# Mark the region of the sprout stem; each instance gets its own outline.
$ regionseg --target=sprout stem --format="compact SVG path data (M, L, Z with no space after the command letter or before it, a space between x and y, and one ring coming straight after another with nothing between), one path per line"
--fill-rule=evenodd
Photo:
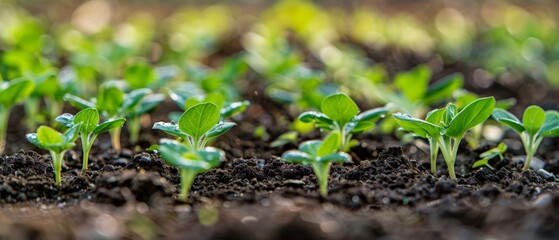
M121 128L119 127L120 128L115 128L111 130L110 131L111 139L113 147L116 150L121 150L120 136L121 132Z
M429 138L430 151L431 165L431 171L434 176L437 176L436 167L437 160L438 156L439 147L437 141L431 138Z
M326 197L328 194L328 177L331 165L331 162L319 162L312 165L315 175L316 175L319 186L319 192L322 197Z
M58 153L54 151L50 150L51 157L53 161L54 172L55 174L55 185L60 186L61 186L61 172L63 157L66 151L61 151L63 152Z
M140 121L140 117L138 116L139 117L134 117L129 119L128 127L129 135L129 139L131 144L136 144L138 141L141 129Z
M186 201L191 187L194 181L197 174L197 172L193 170L182 168L180 169L181 185L181 191L179 197L180 200Z
M5 149L6 144L7 130L7 126L9 119L9 114L11 110L10 108L5 108L1 106L0 107L0 154L3 154Z

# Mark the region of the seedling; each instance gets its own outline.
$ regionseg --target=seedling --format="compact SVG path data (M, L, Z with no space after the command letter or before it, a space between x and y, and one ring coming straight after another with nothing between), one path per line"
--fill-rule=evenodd
M170 139L162 139L159 143L159 153L164 160L169 164L177 167L180 169L181 191L179 198L184 201L186 200L195 177L200 173L207 171L219 165L225 158L224 152L218 149L211 147L206 147L196 150L192 149L181 143Z
M219 109L214 103L201 103L191 107L184 112L179 119L178 124L174 123L157 122L153 125L153 129L158 129L178 138L177 140L186 145L188 149L196 150L202 150L210 140L226 132L236 125L235 123L222 121Z
M523 170L528 170L530 167L531 161L544 137L555 137L559 136L559 112L555 111L545 111L538 106L532 105L525 109L523 116L522 122L508 111L498 108L493 111L493 116L497 121L510 127L519 134L527 155Z
M299 145L299 150L291 150L284 153L282 157L285 161L293 163L310 164L312 167L317 179L319 186L319 191L321 196L326 197L328 193L328 179L330 168L332 163L351 163L351 157L347 154L343 152L338 152L339 143L341 140L341 135L337 132L333 132L328 135L324 141L314 140L304 142Z
M456 178L454 167L455 162L459 145L466 132L487 119L492 114L495 104L495 99L492 97L486 97L474 101L466 106L456 114L456 106L451 103L444 108L434 110L428 113L425 120L418 119L404 114L399 113L393 114L394 120L405 130L411 132L420 137L428 139L430 145L431 167L432 174L436 175L436 162L439 148L442 153L449 172L450 178L455 180Z
M82 125L78 130L82 146L82 173L86 173L88 166L88 161L89 153L98 135L116 128L122 127L126 120L123 118L110 119L100 124L99 123L99 114L96 108L87 108L79 112L74 116L71 114L66 113L56 118L55 120L65 126L70 128L76 125Z
M101 86L97 98L89 101L70 94L66 94L64 99L74 106L80 109L91 108L96 108L105 119L118 118L127 118L129 122L127 125L130 131L130 142L135 143L139 137L140 125L139 119L141 115L154 109L164 100L164 96L157 94L152 94L151 90L145 88L134 90L129 93L125 93L113 83L110 82ZM113 148L120 151L120 136L121 128L114 128L109 131L111 136Z
M498 146L480 154L481 159L477 161L473 164L472 168L478 168L484 166L492 170L494 170L494 169L489 163L490 160L498 156L502 161L503 157L504 152L505 153L507 149L507 145L503 143L499 143L499 145Z
M32 93L35 86L34 82L30 80L22 79L17 80L13 80L9 82L2 82L0 86L0 153L1 155L4 151L6 144L7 127L11 110L13 106L25 99ZM27 117L33 117L32 115Z
M61 171L63 159L64 155L67 151L75 146L75 142L78 136L78 132L81 124L77 124L70 128L63 134L47 126L40 126L37 131L37 133L30 133L26 135L28 141L41 148L49 151L53 162L55 175L55 184L60 187L61 183Z
M335 93L325 98L321 104L321 112L310 111L302 113L298 118L303 122L310 122L314 121L316 127L327 131L331 131L339 133L341 140L337 148L341 151L348 151L351 147L353 143L350 142L352 135L354 134L363 132L375 126L375 123L378 119L383 117L389 111L385 108L378 108L366 111L360 114L359 115L360 110L353 100L343 93Z

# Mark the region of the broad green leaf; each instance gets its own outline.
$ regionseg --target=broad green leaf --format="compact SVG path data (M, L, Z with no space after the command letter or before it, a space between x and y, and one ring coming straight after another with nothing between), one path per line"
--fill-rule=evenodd
M544 123L545 119L545 111L541 108L538 106L533 105L526 108L524 112L522 121L526 131L529 135L533 135L537 134Z
M376 108L374 109L368 110L364 112L361 113L355 117L355 120L360 121L375 121L383 117L387 112L388 114L389 110L385 108Z
M124 94L118 87L110 85L111 86L102 86L98 94L97 101L97 107L100 111L105 112L110 116L115 116L119 111L121 106L123 106L124 98Z
M362 113L361 113L351 120L351 122L346 125L348 131L353 134L356 133L360 133L365 131L373 127L378 119L384 117L389 110L386 108L376 108L374 109L368 110Z
M447 108L439 108L441 109L436 109L431 111L427 113L425 121L436 125L440 125L442 121L443 124L445 119L446 113Z
M233 102L226 105L220 110L220 114L222 117L223 118L227 118L236 114L243 112L247 109L250 104L250 102L248 101L241 101L237 102Z
M310 140L304 142L299 145L299 150L308 154L314 157L317 156L318 151L321 145L322 145L322 141L318 140Z
M316 157L320 157L325 156L332 153L337 152L337 151L341 144L341 138L339 133L337 132L331 132L325 139L322 143L317 151Z
M298 119L303 122L306 123L313 122L311 121L316 121L324 123L329 125L334 123L333 122L332 119L331 119L322 113L313 111L309 111L307 112L303 112L303 113L299 115Z
M79 135L79 130L81 127L81 123L78 123L76 124L70 128L62 135L65 143L74 143Z
M37 133L28 133L30 134L26 134L26 137L29 142L39 147L42 147L40 141L39 141Z
M168 164L182 168L193 170L199 172L204 171L212 167L210 164L206 162L201 160L201 157L194 152L190 151L186 146L176 141L167 139L161 139L159 145L159 154Z
M220 118L219 110L215 104L211 103L203 103L194 106L190 108L183 114L179 120L179 128L180 130L196 139L198 139L208 132L210 130L219 122Z
M518 118L511 113L503 109L496 108L493 112L492 117L497 121L506 125L507 125L512 128L517 132L520 133L525 131L525 128Z
M546 111L544 124L543 125L540 131L540 135L546 137L550 136L555 137L559 136L559 112L555 111Z
M211 130L207 132L206 137L211 138L216 137L223 134L228 131L232 128L238 124L231 122L220 122L214 126Z
M344 163L351 163L351 158L347 153L341 152L337 152L339 153L334 153L321 157L319 157L317 161L320 162L325 162Z
M343 93L336 93L325 98L322 102L321 107L321 111L329 118L343 126L359 113L359 109L353 100Z
M17 80L9 83L5 89L0 90L0 104L7 108L12 106L30 96L33 91L35 87L35 83L30 80Z
M64 143L64 139L62 135L62 134L51 128L47 126L40 126L37 131L38 141L42 146L50 145L55 144L59 144Z
M281 155L283 156L282 157L285 161L295 163L308 163L313 161L313 157L309 154L301 151L295 150L290 150Z
M165 99L164 95L160 94L155 94L153 95L149 95L143 98L139 105L130 112L128 112L127 117L131 118L138 117L157 108Z
M153 129L161 130L171 135L179 138L186 139L188 138L188 135L183 132L179 129L178 125L173 123L157 122L153 124Z
M126 69L123 76L124 80L129 84L130 88L135 89L147 87L151 83L157 78L154 70L151 66L147 64L142 62L143 63L138 63L131 66Z
M80 132L88 134L92 132L97 126L99 122L99 114L96 108L88 108L83 110L82 110L75 115L73 122L75 124L81 123L81 127Z
M74 117L73 115L68 113L65 113L61 115L56 117L55 120L55 121L68 128L72 127L74 124Z
M222 151L216 148L212 147L206 147L202 150L196 152L200 156L201 160L210 164L210 167L217 167L221 162L225 160L225 153Z
M463 75L459 73L455 73L445 77L441 80L429 87L424 97L423 101L425 105L431 105L435 103L439 102L451 97L454 92L462 87L463 83Z
M444 123L448 125L451 121L455 118L456 114L458 108L452 103L448 103L446 107L444 119Z
M91 102L76 96L71 94L65 94L64 96L64 100L67 101L73 106L79 109L91 108L95 108L96 106L95 104Z
M126 121L126 119L122 118L117 118L115 119L110 119L102 123L94 128L93 133L93 134L98 135L100 134L116 128L122 127Z
M138 89L134 90L127 94L126 93L124 101L122 104L122 108L126 110L127 111L133 111L132 109L136 107L147 95L152 93L152 90L145 88L141 88L143 89Z
M482 158L484 159L481 159L477 161L473 164L472 168L478 168L483 166L487 166L489 164L489 160L491 159Z
M446 130L446 135L453 137L462 137L466 131L483 122L492 114L494 109L495 103L495 99L492 97L485 97L477 100L469 104L463 109L451 120L447 129Z
M413 102L420 100L424 97L427 90L428 84L431 77L431 73L430 69L426 66L420 65L406 72L402 72L397 74L394 81L395 83L406 98Z
M443 128L435 124L418 119L412 118L411 116L398 113L392 115L396 121L403 129L412 133L420 137L426 138L431 137L435 137L439 136Z

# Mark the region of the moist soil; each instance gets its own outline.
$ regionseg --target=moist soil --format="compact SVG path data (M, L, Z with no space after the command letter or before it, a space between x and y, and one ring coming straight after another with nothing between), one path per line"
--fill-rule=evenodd
M419 139L403 144L396 136L376 133L356 136L360 143L351 150L353 164L333 165L329 180L329 195L325 199L318 194L315 174L310 167L285 163L278 158L284 151L296 148L295 143L272 149L270 142L289 128L286 123L294 118L285 107L266 98L255 83L244 95L252 104L236 127L213 143L226 152L226 160L217 168L198 175L186 202L177 200L179 189L178 169L168 165L156 154L143 150L167 135L150 129L151 123L144 126L139 144L132 145L126 141L127 131L123 129L123 150L112 150L108 136L101 135L91 151L88 173L81 175L81 152L79 148L67 152L62 170L63 186L55 187L53 169L49 154L26 143L23 137L27 131L22 127L9 128L7 155L0 156L0 239L294 239L557 239L559 235L559 191L554 179L545 179L532 170L522 171L522 163L515 160L524 152L515 134L507 134L504 141L510 146L504 159L490 161L495 170L470 168L482 152L496 146L483 142L480 147L471 150L464 141L456 162L457 181L448 180L444 161L439 158L437 176L431 175L426 144ZM545 139L537 155L546 161L544 168L555 175L559 174L559 142L555 139ZM152 121L166 121L168 111L178 111L172 102L167 102L149 116ZM12 114L9 126L18 126L23 114L22 108L16 108ZM270 138L265 140L253 135L256 126L265 126ZM557 94L546 90L545 102L557 102ZM504 97L521 95L497 88ZM304 140L319 137L319 132L300 137ZM528 101L522 98L517 108L523 109Z

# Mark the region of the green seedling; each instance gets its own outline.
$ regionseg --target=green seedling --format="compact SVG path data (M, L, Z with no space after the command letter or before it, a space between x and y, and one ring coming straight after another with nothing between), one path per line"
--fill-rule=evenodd
M499 143L499 145L498 146L480 154L481 159L477 161L473 164L472 168L478 168L484 166L492 170L494 170L494 169L489 163L490 160L498 156L501 160L503 159L503 155L506 151L507 149L507 145L503 143Z
M347 154L343 152L338 152L338 147L341 140L341 135L337 132L333 132L328 135L324 141L316 140L307 141L300 144L299 150L291 150L284 153L281 157L286 161L292 163L310 164L312 167L317 179L319 186L319 191L321 196L326 197L328 193L328 179L330 168L332 163L351 163L351 157Z
M89 108L79 111L75 116L71 114L66 113L57 117L55 120L66 127L70 128L76 125L81 125L78 131L82 146L82 150L83 154L82 159L82 173L86 173L88 166L88 161L89 153L98 135L102 133L107 132L113 129L122 127L126 120L123 118L110 119L100 124L99 123L99 114L96 108Z
M201 103L191 107L184 112L179 119L178 124L174 123L158 122L154 123L153 129L158 129L178 138L177 140L185 144L188 148L196 151L204 148L210 140L226 132L237 124L230 122L226 122L221 119L220 111L216 105L212 103Z
M75 146L75 142L78 136L78 132L81 124L77 124L70 128L63 134L47 126L40 126L37 131L37 133L30 133L26 135L28 141L32 143L42 149L49 150L53 163L55 175L55 184L59 186L61 185L61 171L63 159L64 155L67 151Z
M425 120L418 119L404 114L399 113L393 114L394 119L403 129L423 138L427 138L430 146L431 166L432 173L436 176L436 162L439 149L441 150L451 179L456 179L454 168L459 145L466 132L487 119L492 114L495 104L495 99L491 96L474 101L466 106L457 113L456 106L451 103L444 108L434 110L428 113Z
M227 102L223 95L218 93L202 94L204 93L197 93L190 91L171 91L170 94L171 99L182 109L185 110L193 106L201 103L208 102L215 104L220 110L219 112L222 119L226 119L232 117L245 111L250 105L250 101L239 101Z
M224 152L218 149L211 147L206 147L196 150L188 147L183 144L173 140L167 139L161 139L158 147L160 156L169 164L177 167L180 169L181 191L179 198L184 201L186 200L193 182L198 174L209 170L219 165L225 158Z
M559 136L559 112L555 111L545 111L538 106L532 105L525 109L522 120L521 121L508 111L501 109L494 109L493 116L497 121L510 127L520 135L527 156L523 169L527 171L530 167L531 161L544 137L555 137Z
M2 82L0 85L0 154L3 154L6 144L6 139L8 123L11 110L13 106L30 96L34 89L35 85L33 81L22 79L17 80L13 80L9 82ZM33 117L32 115L27 117Z
M130 135L130 142L134 143L138 140L141 127L140 122L140 116L156 108L165 98L159 94L153 94L152 90L144 88L125 93L113 83L110 82L101 86L97 97L89 101L68 93L63 98L75 107L80 109L91 108L96 108L105 119L127 118ZM121 150L120 139L121 128L113 128L110 132L112 144L114 149Z
M341 140L338 146L339 151L347 151L352 147L352 143L350 141L353 134L360 133L370 129L375 126L376 121L384 116L389 111L385 108L378 108L366 111L359 114L360 110L353 100L344 93L337 93L329 96L324 99L321 104L321 112L310 111L302 113L299 117L299 120L306 123L314 121L316 127L327 131L331 131L339 133Z

